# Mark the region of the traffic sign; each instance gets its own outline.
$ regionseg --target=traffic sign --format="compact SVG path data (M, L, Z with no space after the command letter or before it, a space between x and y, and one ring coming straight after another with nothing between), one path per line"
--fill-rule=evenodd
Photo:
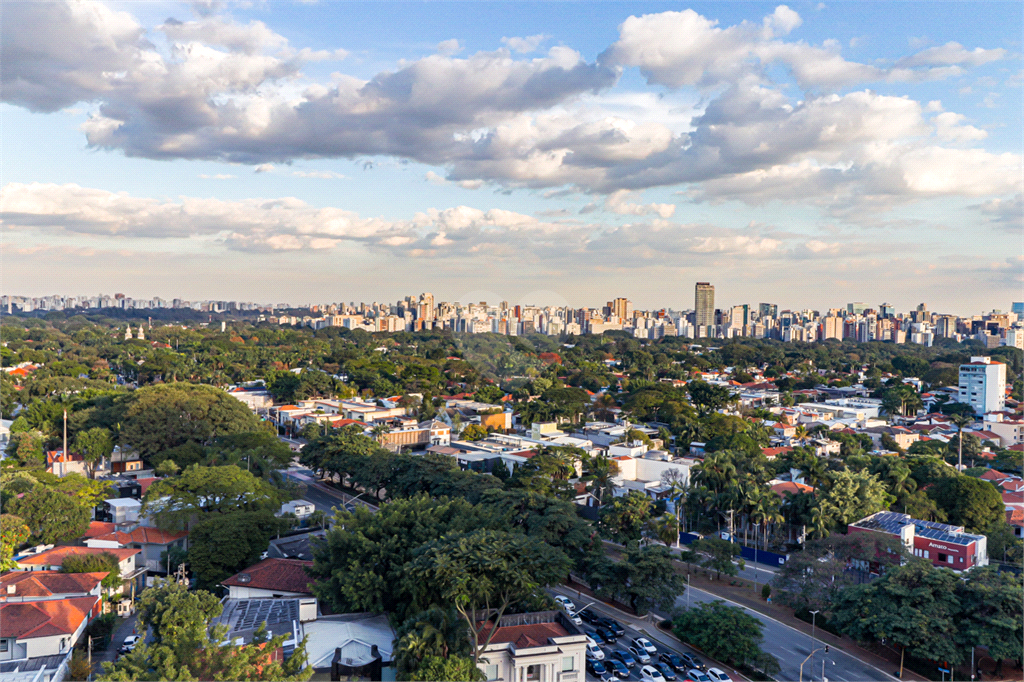
M943 673L947 673L947 674L951 672L950 669L939 667L938 670Z

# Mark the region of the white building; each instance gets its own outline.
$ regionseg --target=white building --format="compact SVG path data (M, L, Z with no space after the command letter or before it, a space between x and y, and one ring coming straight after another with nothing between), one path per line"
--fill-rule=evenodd
M991 412L1003 411L1005 405L1006 365L987 356L976 356L971 358L971 362L960 366L958 402L970 405L979 416Z
M587 636L559 610L507 615L501 618L490 642L483 648L478 665L488 681L502 680L506 682L584 682ZM483 644L490 634L491 625L478 624L478 643Z

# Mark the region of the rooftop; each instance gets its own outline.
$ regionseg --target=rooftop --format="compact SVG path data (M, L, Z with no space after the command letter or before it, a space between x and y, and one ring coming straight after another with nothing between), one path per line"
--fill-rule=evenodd
M73 555L101 555L105 553L110 553L117 557L120 562L137 554L141 554L142 549L112 548L94 548L74 546L61 546L33 555L18 559L16 563L34 566L57 566L61 565L65 557Z
M57 571L12 571L0 576L0 601L7 601L13 598L35 597L40 598L63 594L88 594L110 573L106 572L76 573L64 573ZM9 591L13 586L14 592Z
M851 524L850 526L868 530L873 530L896 535L900 535L901 529L909 525L913 525L915 536L922 537L944 543L967 546L984 536L975 535L964 532L963 526L954 526L947 524L915 519L906 514L882 511Z
M313 566L313 562L294 559L268 558L223 581L221 585L245 587L268 590L304 594L313 594L310 585L314 580L306 573L305 568Z
M65 599L6 603L0 606L0 637L25 639L73 634L98 601L97 595Z

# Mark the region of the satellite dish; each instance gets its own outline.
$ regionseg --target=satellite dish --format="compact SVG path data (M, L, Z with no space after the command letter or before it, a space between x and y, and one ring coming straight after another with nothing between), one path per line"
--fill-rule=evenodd
M247 573L241 573L238 577L238 581L242 583L247 583L251 581L251 575Z

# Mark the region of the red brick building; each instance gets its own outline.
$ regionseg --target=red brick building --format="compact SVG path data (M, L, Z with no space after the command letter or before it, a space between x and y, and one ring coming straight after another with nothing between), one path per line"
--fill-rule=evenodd
M966 533L963 527L915 519L906 514L884 511L867 517L849 525L848 532L880 532L899 538L913 555L931 561L934 566L948 568L958 571L965 571L976 566L988 565L987 540L985 536Z

